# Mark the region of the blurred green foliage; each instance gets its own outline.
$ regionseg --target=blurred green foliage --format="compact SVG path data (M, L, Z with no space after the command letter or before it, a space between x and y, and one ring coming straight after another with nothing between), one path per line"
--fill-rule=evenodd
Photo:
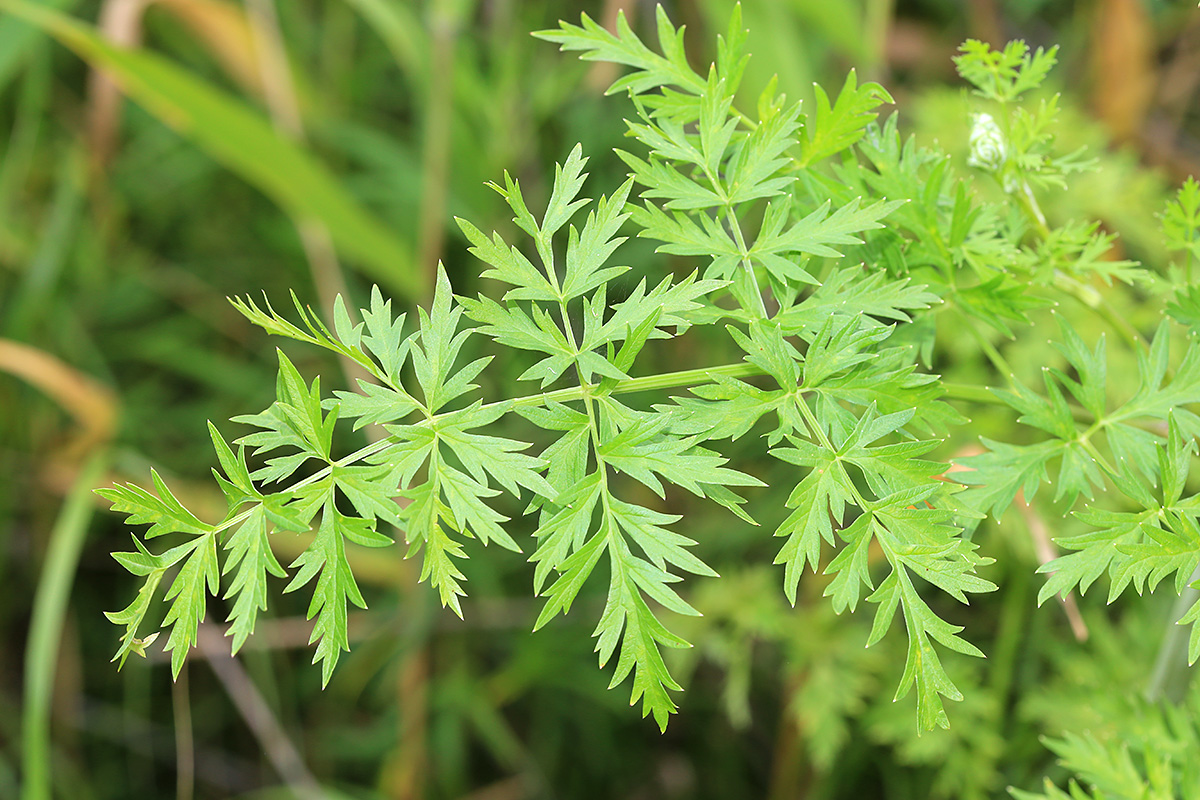
M496 0L58 1L32 4L68 11L79 24L49 37L0 7L0 581L0 796L48 797L20 761L33 758L61 797L573 797L982 798L1072 775L1109 796L1186 797L1195 783L1197 690L1175 689L1176 706L1150 705L1139 698L1175 611L1159 597L1104 603L1101 591L1078 599L1079 642L1054 603L1038 612L1037 539L1082 534L1086 526L1046 505L978 533L999 590L953 612L990 659L945 658L966 700L952 707L952 729L917 737L909 705L890 701L904 643L892 636L867 651L868 618L831 613L820 579L805 576L795 609L780 594L774 543L682 500L675 508L723 580L696 582L687 599L705 615L680 625L695 649L673 653L672 670L689 688L666 734L633 714L594 665L589 635L604 593L581 594L575 613L530 636L537 613L520 556L472 560L465 623L445 614L395 550L351 554L370 611L350 615L352 650L325 691L309 659L303 601L276 603L235 664L206 649L173 686L158 644L119 673L108 664L117 634L100 613L129 603L130 583L108 552L128 547L127 525L74 503L101 464L104 486L159 470L191 508L222 511L206 480L214 462L203 423L268 406L275 380L274 346L224 300L261 291L327 308L337 290L364 305L372 281L394 291L397 303L427 302L439 258L462 295L491 290L451 217L512 234L508 211L484 183L511 171L536 207L545 205L556 161L580 141L596 186L618 187L627 170L611 149L625 145L624 106L599 94L619 74L569 58L526 34L587 13L607 24L619 3ZM749 98L778 74L780 89L811 104L813 81L835 88L850 66L894 93L905 129L941 143L965 171L971 109L949 58L964 37L1062 44L1060 153L1085 145L1099 167L1046 194L1042 210L1052 224L1094 219L1119 235L1120 254L1176 280L1192 262L1170 258L1158 215L1192 164L1197 106L1165 90L1198 27L1192 4L1036 0L1014 3L747 2ZM1112 140L1126 125L1095 100L1127 91L1096 59L1106 50L1126 54L1126 80L1146 72L1162 86L1121 147ZM707 63L731 9L728 0L678 0L667 9L686 31L693 65ZM789 474L741 439L725 453L763 481L764 530L780 524ZM980 435L1008 442L1015 435L1007 416L985 407L948 447L966 454ZM1004 347L1022 380L1033 381L1048 355L1032 336ZM302 373L336 379L344 367L314 349L282 345ZM1150 314L1136 291L1108 295L1131 325L1148 332ZM63 611L30 624L38 583L58 588ZM650 3L625 3L637 31L654 29ZM661 260L644 240L625 244L626 262ZM1136 375L1132 355L1113 352L1110 375ZM97 82L99 65L112 67L128 98ZM29 715L47 715L48 749L31 750L40 736ZM513 378L525 365L512 355L497 371ZM1104 15L1128 21L1117 35L1099 25ZM1181 294L1177 320L1200 307ZM957 365L985 382L989 365ZM104 42L142 44L129 54ZM303 541L277 553L294 559Z

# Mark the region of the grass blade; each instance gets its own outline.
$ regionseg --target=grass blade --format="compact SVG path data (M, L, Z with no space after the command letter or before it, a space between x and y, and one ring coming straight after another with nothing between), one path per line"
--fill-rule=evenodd
M52 689L55 674L62 626L78 560L94 508L92 490L99 482L107 461L107 453L101 452L92 456L79 473L52 530L48 552L35 595L25 662L24 708L22 722L22 742L24 779L23 800L48 800L52 797L49 723Z
M262 191L297 220L318 219L327 226L336 245L351 258L368 277L411 299L424 297L424 279L411 265L411 248L347 193L335 176L309 152L273 129L272 124L259 113L157 54L145 50L117 48L84 25L61 13L20 0L0 0L0 7L40 27L93 66L108 72L122 87L127 95L227 168Z

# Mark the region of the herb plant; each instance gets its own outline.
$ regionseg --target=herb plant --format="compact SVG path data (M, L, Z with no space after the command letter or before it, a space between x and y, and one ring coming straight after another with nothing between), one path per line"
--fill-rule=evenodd
M919 727L949 726L943 698L963 699L941 660L946 650L982 657L942 596L963 603L994 588L978 541L1016 500L1046 502L1042 483L1052 486L1052 506L1088 529L1057 540L1066 553L1040 568L1048 576L1039 599L1086 589L1107 574L1110 597L1171 581L1177 594L1193 584L1200 561L1200 495L1188 493L1188 471L1200 430L1200 350L1190 332L1200 318L1200 295L1191 283L1200 217L1200 187L1189 181L1162 221L1184 264L1165 279L1113 254L1115 237L1092 221L1050 224L1038 199L1089 166L1082 153L1060 154L1053 138L1058 98L1040 93L1056 51L966 42L955 61L977 98L966 165L900 134L896 115L876 120L888 90L850 74L836 94L816 87L812 109L786 99L771 85L751 104L738 94L746 59L740 12L735 12L705 75L692 70L678 29L658 9L658 50L646 46L621 17L613 34L589 19L535 35L592 59L630 68L608 91L630 97L628 180L593 201L583 197L587 159L578 146L557 166L547 206L532 211L513 177L492 185L513 211L519 242L457 220L486 277L503 286L501 296L457 296L441 270L431 307L399 315L377 287L356 316L340 298L331 326L295 300L296 321L251 298L233 300L239 312L271 333L330 350L365 371L355 390L324 393L280 352L276 402L232 421L252 429L233 440L209 424L228 512L221 522L204 522L180 503L156 473L151 491L131 484L100 490L117 511L175 544L153 552L142 539L114 558L144 582L130 606L107 616L124 630L115 661L141 653L157 634L143 635L161 585L173 671L178 674L212 596L229 600L228 631L235 653L252 633L275 578L288 578L285 593L308 587L316 658L327 683L347 643L347 607L366 607L346 555L346 546L390 547L398 530L443 604L460 615L473 540L528 554L542 607L535 629L568 612L587 582L608 583L594 635L600 663L665 730L678 691L663 650L690 646L671 629L674 616L697 614L679 584L719 578L693 551L686 521L657 502L681 490L719 505L735 525L753 525L763 482L721 453L749 434L791 473L775 561L792 604L805 571L820 573L834 612L874 608L868 647L887 635L908 637L895 699L914 693ZM983 452L956 458L946 441L984 407L998 407L1024 427L1019 441L982 440ZM725 333L733 356L647 373L648 353L708 329ZM1056 359L1033 387L1012 368L1004 354L1054 317ZM498 397L479 396L497 347L528 354L519 384ZM620 245L634 234L692 266L677 275L658 264L621 266ZM1109 303L1116 290L1165 306L1149 339ZM383 429L379 439L341 457L333 439L340 420ZM272 553L270 537L312 529L312 545L285 569ZM1137 368L1136 387L1108 380L1107 331ZM537 527L529 544L512 535L503 494L516 498ZM1200 656L1199 602L1179 622L1192 625L1189 662ZM515 439L514 416L539 433Z

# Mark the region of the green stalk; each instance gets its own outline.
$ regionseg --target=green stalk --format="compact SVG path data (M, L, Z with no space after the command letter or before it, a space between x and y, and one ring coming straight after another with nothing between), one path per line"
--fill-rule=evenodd
M988 387L946 382L942 382L941 386L945 391L945 397L953 399L991 405L1000 404L999 400Z
M1139 334L1125 318L1119 315L1095 288L1084 284L1064 273L1056 271L1054 278L1054 286L1068 294L1099 316L1113 328L1133 351L1146 348Z
M977 342L984 354L1005 380L1012 382L1015 377L1015 371L995 346L976 328L972 319L959 309L957 309L965 325Z
M894 0L866 0L863 18L864 38L868 46L868 55L873 72L879 73L886 64L886 48L888 31L894 12ZM874 77L879 78L877 73Z
M1188 651L1189 627L1178 625L1177 621L1200 599L1200 591L1190 585L1200 580L1200 566L1198 566L1189 580L1189 584L1174 604L1168 619L1167 626L1144 697L1152 703L1164 698L1170 702L1178 704L1184 699L1191 674L1191 667L1187 659Z
M1056 269L1054 276L1054 286L1068 294L1104 320L1118 333L1130 348L1136 351L1146 346L1136 330L1112 308L1097 290ZM1012 194L1043 240L1047 239L1051 233L1044 216L1027 182L1023 182L1023 191Z
M755 300L755 308L746 310L758 315L758 319L765 320L769 318L754 268L749 258L749 250L747 246L738 220L732 208L727 206L729 225L735 239L735 243L739 250L741 267L746 271L750 281ZM721 191L721 187L714 182L714 187Z
M421 159L421 201L417 229L416 267L425 275L426 286L434 286L444 245L446 208L449 186L454 101L454 75L456 63L456 46L464 12L463 3L452 0L436 0L428 10L429 58L428 89L425 93Z
M52 793L49 718L59 645L67 604L79 557L94 508L92 490L99 482L108 462L107 451L94 455L87 461L74 483L53 528L46 558L36 590L24 665L25 681L22 735L24 782L22 796L24 800L50 800Z
M616 395L683 387L708 383L715 377L741 378L762 375L763 371L754 365L744 362L686 370L618 381L609 393ZM585 399L595 388L576 386L485 404L481 407L487 409L504 407L509 410L517 408L543 405L549 402L566 402ZM294 492L327 478L333 468L354 464L386 449L396 442L391 436L373 442L286 488L284 492ZM998 400L987 388L962 384L944 383L947 398L979 403L998 404ZM218 533L238 525L249 517L253 510L246 510L214 527L213 533ZM423 426L435 424L447 414L434 415L413 424Z

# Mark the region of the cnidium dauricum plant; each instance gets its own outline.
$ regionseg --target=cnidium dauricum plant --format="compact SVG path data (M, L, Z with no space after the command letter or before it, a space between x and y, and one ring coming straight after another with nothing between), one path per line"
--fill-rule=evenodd
M1141 278L1137 265L1104 258L1113 239L1092 223L1048 227L1035 193L1064 179L1081 161L1053 156L1053 99L1028 110L1016 101L1042 82L1054 56L1016 43L999 52L968 42L957 63L989 105L974 120L972 167L1018 201L1022 214L985 201L945 154L901 139L894 116L877 125L877 108L893 100L881 86L849 75L834 99L819 88L808 113L768 87L748 114L737 95L747 56L738 10L705 76L688 66L680 30L658 9L658 51L647 47L620 17L615 35L587 19L536 36L632 69L609 89L631 98L633 152L617 151L632 174L594 202L582 197L586 159L577 146L558 167L547 207L531 211L515 179L496 186L525 237L515 243L458 221L486 276L506 286L501 298L456 296L441 270L431 306L410 322L375 290L356 318L339 299L331 329L297 302L298 325L247 298L233 304L266 331L332 350L369 373L356 389L326 395L281 353L276 402L263 412L233 419L253 430L231 444L210 425L229 513L221 523L204 523L181 505L156 473L153 492L131 485L101 490L119 512L178 543L155 554L135 536L135 550L115 557L145 583L129 607L108 617L125 629L116 659L141 652L154 636L139 637L165 576L167 647L177 674L213 595L224 594L235 652L252 632L273 577L290 577L284 592L311 587L312 639L327 682L347 642L347 605L365 605L346 556L346 545L391 546L393 528L423 560L421 575L458 614L471 538L530 555L535 593L545 601L534 628L569 610L587 581L608 585L594 634L602 667L615 658L612 686L632 677L632 698L664 728L676 704L663 649L689 645L669 629L673 615L697 613L678 589L684 575L717 578L693 552L685 521L640 498L683 491L712 501L749 526L746 497L763 484L719 454L722 443L752 432L791 475L777 558L789 601L807 567L830 576L825 592L837 612L873 606L869 647L901 620L909 642L896 697L915 689L919 726L948 725L942 698L962 699L938 653L982 654L936 609L997 587L978 572L991 562L966 535L988 514L998 518L1022 488L1028 500L1047 479L1071 505L1103 483L1119 489L1136 510L1080 510L1096 533L1063 542L1073 552L1051 565L1047 593L1086 587L1107 569L1115 591L1175 574L1180 589L1200 559L1199 501L1182 495L1199 419L1183 407L1200 399L1200 351L1189 338L1183 362L1170 377L1166 321L1147 348L1090 283ZM1103 341L1090 348L1062 314L1060 352L1072 369L1048 369L1042 394L1018 383L992 339L1027 328L1058 297L1074 298L1114 326L1137 354L1141 386L1133 396L1110 404ZM994 442L947 480L947 462L932 457L969 403L1007 405L1043 437L1032 445ZM974 338L1006 387L997 390L945 381L926 371L946 327ZM646 375L643 353L703 325L725 331L734 357ZM682 278L645 268L631 285L615 253L630 233L660 242L659 252L696 259L699 268ZM463 356L489 344L532 354L512 396L480 397L476 383L490 359ZM338 421L381 426L387 435L346 457L333 457ZM519 498L537 525L532 543L518 543L495 504L502 492ZM316 530L311 546L285 570L271 552L274 532ZM516 414L543 432L533 443L497 436L497 424Z

